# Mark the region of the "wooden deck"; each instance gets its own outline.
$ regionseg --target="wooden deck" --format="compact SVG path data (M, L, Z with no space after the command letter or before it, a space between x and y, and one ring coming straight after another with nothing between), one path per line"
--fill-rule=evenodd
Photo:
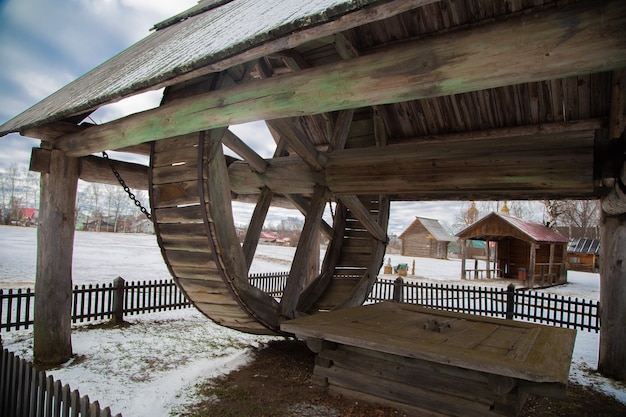
M565 395L576 331L533 324L428 309L419 306L386 302L300 318L283 323L280 329L306 339L310 348L318 354L313 379L333 391L348 396L394 406L408 411L411 415L454 416L515 415L521 407L528 393L561 397Z

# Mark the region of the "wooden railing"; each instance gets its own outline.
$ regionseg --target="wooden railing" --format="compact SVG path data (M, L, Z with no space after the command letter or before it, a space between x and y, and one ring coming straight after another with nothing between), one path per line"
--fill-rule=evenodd
M66 416L79 417L112 417L111 411L109 407L102 409L97 401L91 402L88 396L81 396L77 390L72 391L69 385L64 385L50 375L46 375L46 371L38 371L31 363L20 358L2 347L1 343L2 354L0 360L0 415L8 417L20 417L24 416L37 417L61 417ZM121 417L120 413L114 417Z

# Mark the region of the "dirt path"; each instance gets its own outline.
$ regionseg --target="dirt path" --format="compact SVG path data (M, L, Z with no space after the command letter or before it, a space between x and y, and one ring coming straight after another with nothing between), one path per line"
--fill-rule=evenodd
M242 417L247 416L262 417L392 417L408 416L404 412L394 409L360 402L327 393L325 389L311 384L310 379L314 364L314 356L304 343L292 340L271 342L267 347L256 352L254 360L248 365L221 378L198 387L202 401L189 407L183 416ZM592 417L613 417L626 415L626 406L612 398L577 385L570 385L567 400L559 401L530 396L519 416L524 417Z

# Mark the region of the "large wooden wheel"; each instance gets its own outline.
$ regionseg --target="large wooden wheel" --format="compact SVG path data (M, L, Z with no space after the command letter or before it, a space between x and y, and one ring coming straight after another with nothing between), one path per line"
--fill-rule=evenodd
M383 263L389 207L389 199L381 196L332 196L324 185L316 185L311 195L284 195L305 213L305 223L282 298L277 300L249 284L248 276L264 220L273 198L273 191L266 186L261 190L243 246L239 242L233 220L227 158L223 155L222 144L224 140L233 141L233 134L223 128L157 141L152 146L150 168L150 197L156 234L165 261L175 281L199 310L217 323L241 331L258 334L279 334L280 322L305 314L312 314L363 304ZM311 275L311 265L317 265L320 231L330 240L322 266ZM335 199L333 226L327 224L322 218L326 203Z

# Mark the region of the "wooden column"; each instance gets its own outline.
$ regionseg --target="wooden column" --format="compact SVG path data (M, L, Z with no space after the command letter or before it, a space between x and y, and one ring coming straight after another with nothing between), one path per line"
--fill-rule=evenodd
M40 222L38 229L37 259L34 312L34 358L36 363L47 364L60 364L69 360L72 354L71 335L72 277L72 263L75 219L75 206L78 178L78 159L68 158L60 151L53 150L50 155L49 171L41 174L41 195L39 216Z
M491 260L490 245L490 241L488 238L486 241L486 278L489 279L491 278Z
M528 288L530 289L534 288L535 269L536 257L536 251L535 244L534 242L530 242L529 257L528 278Z
M626 213L610 216L603 212L601 223L600 285L600 320L601 324L599 358L598 370L604 375L620 380L626 380L626 320Z
M462 260L461 269L461 277L464 281L467 277L466 276L466 240L461 238L460 243L460 251Z

